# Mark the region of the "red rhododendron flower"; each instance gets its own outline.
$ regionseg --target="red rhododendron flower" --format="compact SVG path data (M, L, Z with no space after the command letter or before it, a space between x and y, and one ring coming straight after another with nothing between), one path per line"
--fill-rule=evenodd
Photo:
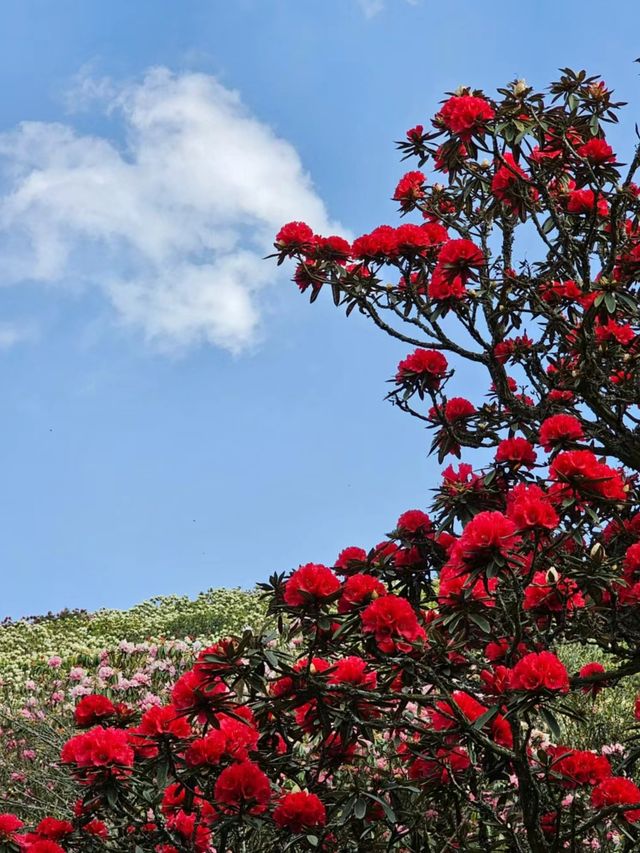
M399 226L396 230L396 239L399 253L404 255L413 254L424 255L427 249L431 248L431 242L427 234L421 226L410 223L407 223Z
M534 484L519 483L507 494L507 517L515 523L517 530L521 532L538 529L547 530L552 530L556 528L559 522L559 518L549 499L542 489Z
M26 853L65 853L65 849L53 840L42 839L33 842L28 845L26 849Z
M624 576L629 582L636 580L640 577L640 542L631 545L625 552L623 563Z
M563 578L559 576L554 580L549 580L549 572L539 571L534 574L531 584L525 588L523 606L525 610L534 610L546 612L565 612L574 610L585 606L585 600L577 585L573 580Z
M583 666L579 671L580 678L587 678L605 673L605 669L603 665L597 662L591 662ZM600 680L584 685L581 689L584 694L589 695L594 698L609 684L604 680Z
M450 239L446 228L438 222L432 221L427 221L422 224L422 229L427 236L430 245L436 247ZM426 216L428 214L422 214Z
M553 776L560 776L564 787L571 788L588 785L595 785L612 775L612 769L609 761L606 757L587 750L577 750L562 746L552 746L547 750L552 759L551 772Z
M553 304L566 300L572 301L577 300L582 296L582 292L574 280L568 280L566 281L554 281L544 284L541 289L541 295L544 301Z
M410 780L446 784L455 776L463 772L472 765L467 752L463 747L455 746L450 748L439 748L433 757L423 756L416 757L410 764L408 773Z
M597 138L593 138L577 148L577 153L594 165L600 165L608 163L615 163L616 159L612 147L607 143L605 139Z
M275 241L275 245L277 249L285 250L290 254L296 251L303 250L311 246L314 239L314 235L312 230L306 223L295 221L287 224L282 227L276 236Z
M95 818L82 826L82 831L88 834L98 838L104 839L108 838L109 834L108 828L104 822Z
M373 634L379 649L385 653L392 653L396 651L409 652L413 644L425 638L425 632L418 622L416 614L408 600L395 595L387 595L374 600L361 614L363 632Z
M452 424L467 418L476 413L476 408L470 401L465 398L459 397L448 398L445 404L443 411L437 412L435 408L429 411L429 418L435 421L440 413L447 423Z
M501 695L505 693L510 689L511 675L511 670L503 665L496 665L493 670L482 670L480 673L480 678L483 684L484 692L497 695Z
M427 293L429 298L435 301L444 302L448 300L460 300L464 298L467 292L465 279L460 275L451 276L443 266L437 265L429 281Z
M434 350L417 349L398 364L396 382L402 382L405 378L418 377L426 381L427 387L434 389L438 388L447 371L448 364L446 359L442 353Z
M287 829L294 833L304 832L326 825L326 810L324 805L317 795L303 791L284 794L273 813L273 819L280 828Z
M0 813L0 840L12 840L15 833L19 831L24 825L22 820L12 813Z
M64 745L61 752L61 759L63 763L73 764L81 771L91 770L104 771L114 776L119 776L129 768L133 766L134 752L130 744L127 731L119 729L98 726L86 732L76 735L68 740ZM87 774L87 780L91 780L95 774Z
M452 465L450 465L442 471L442 488L448 495L453 496L478 490L482 483L482 478L478 475L474 473L472 466L466 463L461 463L456 471Z
M486 261L482 250L471 241L466 239L452 239L443 244L438 256L438 266L443 270L443 274L451 281L458 275L465 281L473 269L479 269L485 266Z
M198 815L194 812L190 813L180 810L168 821L170 828L189 842L189 847L197 853L204 853L211 850L211 833L209 829L200 823Z
M240 809L250 814L260 814L266 811L271 795L271 788L269 780L265 773L255 764L249 761L243 761L229 766L222 771L215 784L214 791L215 801L224 807L224 812L231 813Z
M621 473L600 462L590 450L576 450L562 452L554 459L549 468L550 478L572 487L578 492L591 492L610 500L625 501L628 495ZM567 487L561 487L560 495L564 495Z
M518 164L511 153L506 152L503 156L504 163L497 168L491 183L491 191L495 198L502 202L514 213L522 214L527 199L536 201L538 197L538 190L529 186L530 177Z
M467 564L474 564L480 561L488 560L497 555L507 556L519 541L514 522L498 511L486 511L477 514L466 526L454 549L454 555Z
M297 607L312 604L321 604L332 598L340 588L340 582L332 570L323 565L309 563L294 571L286 583L284 591L284 602L292 607Z
M341 551L334 565L335 570L344 575L359 571L363 564L367 564L367 553L363 548L352 546Z
M545 451L549 452L556 446L563 443L579 441L583 439L584 435L581 423L575 416L566 414L558 414L545 419L541 424L539 432L539 440Z
M358 656L349 656L335 662L330 668L328 672L329 674L328 683L332 685L345 684L349 684L375 690L377 683L377 673L369 668L367 661Z
M416 126L406 131L406 135L407 139L415 144L420 144L423 142L424 134L424 129L423 125L416 125Z
M425 181L425 175L420 171L410 171L403 176L398 183L394 192L393 199L401 203L402 210L410 210L414 207L415 201L423 197L424 195L423 185Z
M615 805L633 805L640 804L640 788L631 780L624 777L612 776L600 782L591 793L591 802L595 809L603 809ZM631 823L635 823L640 819L640 809L624 811L625 819Z
M73 824L67 820L60 820L53 817L46 817L38 823L35 832L43 838L54 840L59 840L72 833L74 830Z
M211 680L203 670L195 668L184 673L175 683L172 689L171 696L172 702L177 710L190 713L196 713L202 715L202 720L206 720L206 714L215 698L229 694L229 689L220 678Z
M529 692L536 692L542 690L566 693L569 689L569 682L567 670L557 656L551 652L545 651L537 653L530 653L521 658L512 669L511 685L514 690L521 690Z
M487 123L495 117L495 111L485 98L471 95L452 96L444 103L436 117L444 126L448 130L464 140L470 139L472 135L483 135Z
M108 697L97 694L90 694L81 698L76 707L74 713L74 720L77 727L84 728L88 728L97 724L116 715L116 709L113 703Z
M498 584L498 577L487 579L483 577L478 578L463 569L455 562L443 565L439 575L438 598L438 604L442 607L457 607L466 605L471 601L489 607L495 607L494 595Z
M536 459L536 453L533 445L524 438L520 437L513 437L501 441L498 445L495 457L497 463L506 463L512 465L524 465L529 468L534 466Z
M401 535L405 536L408 534L420 534L424 536L433 530L433 524L427 514L420 510L408 510L400 516L396 524L396 529Z
M163 735L170 735L177 738L188 738L191 734L191 727L185 717L178 715L178 711L174 705L154 706L150 708L143 714L138 730L139 734L155 737Z
M218 729L212 729L203 737L194 739L189 745L184 755L185 763L190 767L196 767L204 765L217 765L222 757L225 753L227 740L223 732Z
M593 190L587 189L581 189L579 190L573 190L568 193L567 210L569 213L580 214L587 214L592 212L595 207L599 216L606 216L610 210L606 199L599 193L596 204L596 196Z
M319 236L315 238L313 249L313 256L318 259L344 262L350 257L352 250L351 246L348 241L341 237L336 235L325 237Z
M601 323L596 320L595 333L596 340L600 343L611 341L615 341L619 344L625 347L629 346L636 338L636 334L633 329L629 324L618 324L614 319L609 318L606 323Z
M383 261L387 259L396 257L398 252L398 245L396 229L386 225L382 225L373 230L370 234L363 235L354 241L352 247L352 251L355 258L359 258L365 260Z
M341 596L338 602L338 611L341 613L349 612L355 608L371 601L378 597L386 594L387 590L384 584L371 575L358 573L348 577L344 584Z
M463 691L455 691L452 695L453 700L459 712L467 722L474 722L487 711L487 707L469 694ZM443 700L437 702L435 708L431 713L431 723L435 731L454 729L458 727L459 723L450 704Z

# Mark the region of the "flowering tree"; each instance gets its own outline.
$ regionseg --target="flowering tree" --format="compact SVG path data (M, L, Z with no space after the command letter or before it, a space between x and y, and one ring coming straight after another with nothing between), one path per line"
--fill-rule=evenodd
M640 189L633 183L640 147L624 168L604 137L620 106L602 81L566 69L544 96L518 80L491 97L465 88L447 97L428 128L410 129L399 148L440 179L412 170L400 180L393 197L412 222L378 228L354 241L316 235L302 222L283 226L275 242L278 263L294 258L296 284L314 301L326 290L348 315L356 308L383 330L413 348L393 377L392 403L427 424L440 463L469 449L482 449L483 468L466 462L446 467L431 507L403 512L387 539L371 549L347 547L331 567L309 563L262 586L278 628L274 635L231 637L203 651L194 667L175 682L171 703L136 716L102 696L85 696L75 710L78 733L65 744L61 759L79 782L79 802L64 832L53 824L28 833L0 815L0 849L44 853L88 849L86 826L93 826L92 843L114 850L193 851L469 851L635 850L640 842L640 789L634 780L639 751L634 716L629 714L628 743L615 748L579 742L585 706L640 672L640 519L636 473L640 468L639 365ZM467 362L486 376L487 396L471 400L455 395L456 376ZM574 673L561 660L568 643L591 649L594 660Z

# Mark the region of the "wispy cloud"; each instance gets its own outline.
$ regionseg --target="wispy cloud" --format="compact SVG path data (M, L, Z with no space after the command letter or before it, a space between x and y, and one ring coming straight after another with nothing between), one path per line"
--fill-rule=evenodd
M6 350L22 343L34 340L37 336L36 329L32 324L26 324L2 322L0 325L0 350Z
M70 124L27 122L0 136L0 165L4 189L0 197L0 246L3 256L0 284L32 280L63 286L96 286L105 295L121 320L163 346L180 347L206 342L237 352L255 342L261 320L259 291L274 277L274 266L262 260L280 224L291 219L306 219L317 231L335 230L293 146L248 112L238 95L207 74L175 74L162 68L150 70L140 82L119 86L110 81L83 80L72 97L122 121L126 143L120 146L113 139L80 134Z
M366 18L370 19L374 17L386 8L386 4L385 0L356 0ZM404 2L410 5L417 6L422 0L404 0Z

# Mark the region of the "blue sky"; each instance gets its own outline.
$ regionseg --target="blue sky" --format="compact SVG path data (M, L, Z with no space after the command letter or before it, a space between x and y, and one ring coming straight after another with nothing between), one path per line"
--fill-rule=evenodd
M0 617L76 607L127 606L154 594L195 593L211 586L249 585L306 561L331 561L345 545L375 545L403 510L426 505L438 468L425 454L427 437L418 425L384 403L385 382L406 350L354 316L347 320L322 299L310 308L283 273L260 259L278 222L299 217L356 234L395 218L392 190L403 171L392 142L417 122L427 124L444 92L464 83L491 89L519 76L543 87L563 65L599 72L627 102L626 125L611 136L619 146L630 146L638 109L638 2L621 0L606 21L602 3L540 0L530 4L378 0L192 0L179 4L165 0L6 0L0 6L0 239L0 386L3 394L0 489L4 583ZM456 391L471 394L472 377L460 376Z

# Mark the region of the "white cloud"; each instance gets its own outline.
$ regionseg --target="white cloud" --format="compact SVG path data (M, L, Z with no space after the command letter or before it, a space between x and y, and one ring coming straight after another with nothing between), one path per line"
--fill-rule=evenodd
M358 0L358 3L366 17L371 18L378 14L384 7L384 0Z
M207 74L173 74L165 69L153 69L138 83L118 87L108 81L83 81L74 99L97 104L106 115L122 120L126 142L121 146L106 138L81 134L66 124L27 122L0 136L0 163L5 191L0 197L0 246L3 256L0 284L34 280L64 286L98 286L123 320L162 346L183 347L204 341L236 352L254 343L260 327L260 290L276 276L274 264L261 259L270 249L275 231L286 221L303 218L319 232L333 232L340 227L331 223L294 147L247 111L238 95Z
M25 325L21 324L2 322L0 325L0 350L7 350L17 345L34 339L36 335L36 329L30 324Z
M373 18L385 8L385 0L357 0L358 4L360 7L366 18ZM421 0L405 0L406 3L414 6L419 4Z

